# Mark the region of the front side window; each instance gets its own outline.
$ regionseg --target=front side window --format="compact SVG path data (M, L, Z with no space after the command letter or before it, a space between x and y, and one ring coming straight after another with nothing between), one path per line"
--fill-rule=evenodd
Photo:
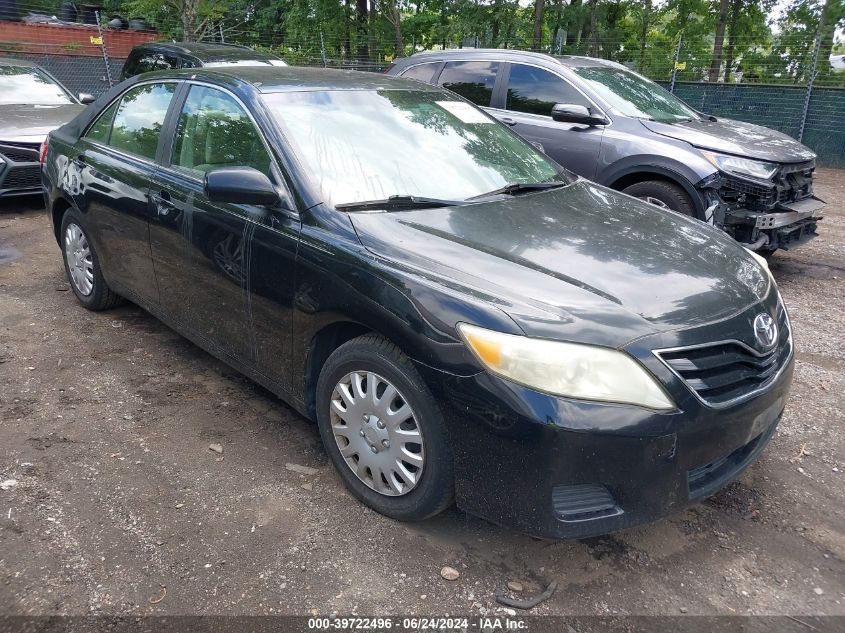
M125 93L116 112L109 141L109 145L118 149L150 159L154 159L161 131L169 105L175 90L175 83L160 83L137 86Z
M564 177L549 159L480 110L444 91L432 90L331 90L267 93L261 96L327 204L335 205L388 198L393 195L459 200L483 195L506 185L557 181Z
M697 114L672 94L658 85L635 73L624 68L601 66L574 68L575 72L583 79L618 113L625 116L648 119L668 123L699 118Z
M563 79L546 70L522 64L512 64L508 84L506 109L515 111L550 116L554 105L560 103L590 106L589 102L573 87Z
M447 62L439 78L440 85L457 93L480 106L490 106L491 99L499 64L495 62L458 61L460 62Z
M171 165L201 174L218 167L245 166L252 167L270 176L270 157L254 124L242 107L233 97L217 89L196 85L191 88L180 115L171 158Z
M0 105L22 104L27 105L51 105L75 103L66 91L59 85L46 73L38 68L0 65Z
M436 62L432 63L426 63L413 66L400 75L404 78L414 79L422 82L431 83L438 68L440 66L440 62Z

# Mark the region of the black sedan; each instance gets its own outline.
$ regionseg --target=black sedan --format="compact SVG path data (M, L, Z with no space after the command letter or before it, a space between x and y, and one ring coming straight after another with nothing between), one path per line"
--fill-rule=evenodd
M351 493L374 509L398 520L418 520L435 515L452 503L490 520L548 537L579 537L612 531L663 516L720 489L757 457L777 428L791 381L794 355L788 316L766 264L714 228L572 176L502 125L453 93L408 80L349 72L288 68L232 68L150 73L122 83L49 137L42 174L47 207L74 292L84 307L99 311L130 299L316 421L327 452Z

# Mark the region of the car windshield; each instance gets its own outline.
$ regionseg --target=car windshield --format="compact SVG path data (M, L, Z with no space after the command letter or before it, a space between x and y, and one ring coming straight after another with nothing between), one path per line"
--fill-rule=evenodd
M74 103L66 91L40 69L29 67L7 66L0 65L0 104L5 105L13 104L42 105L68 104Z
M700 118L699 115L672 94L658 85L631 71L622 68L605 66L603 67L578 67L573 70L618 113L624 116L648 119L668 123Z
M546 182L565 179L558 167L543 155L475 107L442 91L396 90L327 90L317 91L266 93L262 97L322 193L324 203L339 205L404 196L460 201L494 191L507 185Z

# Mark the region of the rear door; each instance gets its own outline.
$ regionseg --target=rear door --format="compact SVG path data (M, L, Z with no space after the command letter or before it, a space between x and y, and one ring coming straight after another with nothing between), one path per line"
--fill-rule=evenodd
M476 61L456 61L445 62L437 80L438 85L453 91L479 106L486 108L490 106L493 98L493 94L499 70L503 64L499 62L482 60Z
M83 214L109 284L118 292L140 303L158 304L158 294L150 256L148 184L156 172L155 159L163 125L178 85L174 82L150 82L134 86L113 102L88 129L78 143L64 175L64 186Z
M511 126L514 131L530 142L540 145L545 153L568 169L587 178L594 178L605 126L589 126L581 124L557 122L551 119L551 109L556 103L578 104L595 110L595 106L567 80L547 69L523 63L510 63L503 69L501 81L504 85L503 103L499 103L499 108L491 109L490 113Z
M264 173L283 189L278 169L260 130L244 105L236 96L218 87L188 83L171 124L172 145L162 158L163 168L152 183L153 218L151 224L151 251L163 309L175 320L221 352L247 366L269 366L268 374L278 382L287 379L288 365L283 363L290 340L290 321L299 220L294 211L256 206L210 202L204 195L205 173L219 167L250 166Z

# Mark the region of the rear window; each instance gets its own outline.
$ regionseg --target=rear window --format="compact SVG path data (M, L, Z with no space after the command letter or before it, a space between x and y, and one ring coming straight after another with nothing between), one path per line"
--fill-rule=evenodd
M440 85L459 94L467 99L480 106L489 106L499 66L499 62L473 61L457 61L455 62L447 62L439 78Z
M401 75L404 78L414 79L422 82L431 83L441 62L436 62L432 63L426 63L413 66L403 72Z

